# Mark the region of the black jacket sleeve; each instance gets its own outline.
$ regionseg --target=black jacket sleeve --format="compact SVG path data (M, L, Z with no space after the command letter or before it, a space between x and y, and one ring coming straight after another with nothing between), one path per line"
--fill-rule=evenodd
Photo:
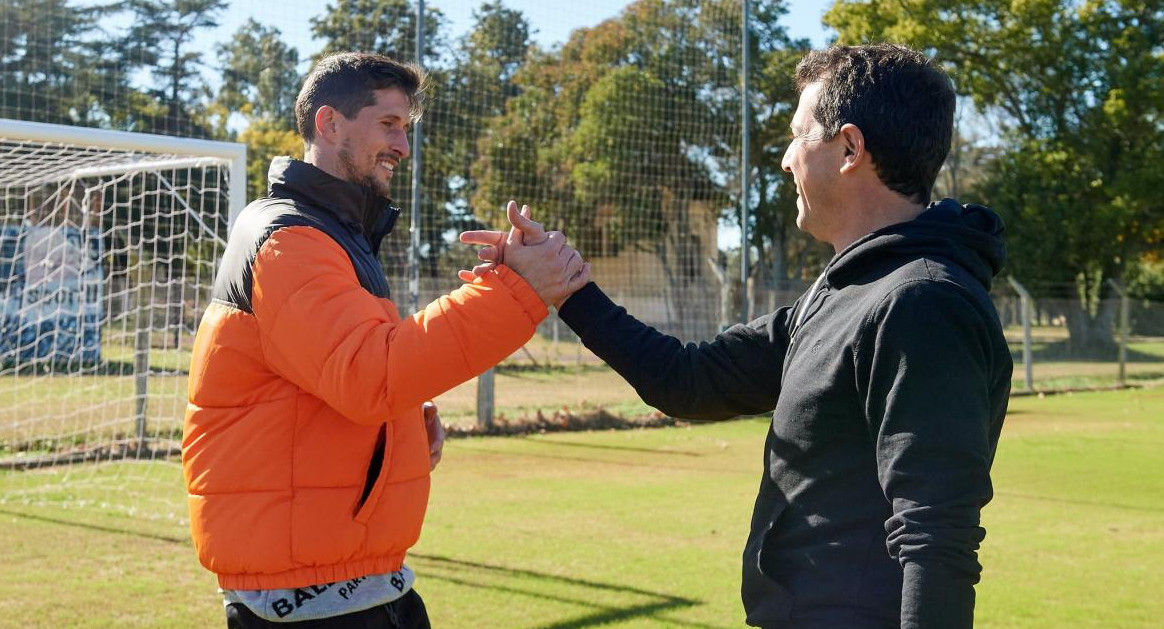
M870 433L875 442L879 479L893 512L886 524L888 552L900 561L904 574L901 614L902 629L969 629L973 626L974 588L981 571L976 552L986 532L980 526L980 509L993 496L989 472L993 456L990 436L992 375L998 366L986 313L957 286L940 282L915 282L891 292L870 319L855 353Z
M740 415L756 414L772 410L779 395L783 361L788 345L788 308L782 309L746 324L736 325L720 334L711 342L682 344L678 339L665 335L637 320L611 301L594 283L590 283L570 297L559 310L560 318L577 333L584 344L632 385L645 402L669 415L690 419L725 419Z

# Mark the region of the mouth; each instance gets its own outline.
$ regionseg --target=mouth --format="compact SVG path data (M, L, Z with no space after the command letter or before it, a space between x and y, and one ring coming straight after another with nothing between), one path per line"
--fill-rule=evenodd
M397 160L389 159L382 159L377 162L377 164L379 167L387 172L390 177L393 174L395 169L398 164Z

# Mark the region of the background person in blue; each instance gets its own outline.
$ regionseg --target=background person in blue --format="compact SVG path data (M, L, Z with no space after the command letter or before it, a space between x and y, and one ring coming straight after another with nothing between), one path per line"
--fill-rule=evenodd
M988 209L947 199L930 204L930 191L950 147L955 99L949 77L922 54L896 45L833 47L808 54L797 67L796 79L801 95L783 165L798 186L798 226L837 252L810 290L793 305L727 330L710 342L684 345L629 316L592 282L573 294L558 311L586 345L631 383L646 402L671 415L714 420L772 411L773 417L764 452L765 467L743 556L742 595L749 625L785 629L965 629L973 626L974 588L981 571L976 552L984 536L979 512L992 496L990 470L1008 400L1013 363L988 291L1005 258L1001 220ZM489 264L504 260L505 238L497 232L469 232L461 239L486 246L479 255ZM541 226L519 215L511 235L529 244L542 238Z

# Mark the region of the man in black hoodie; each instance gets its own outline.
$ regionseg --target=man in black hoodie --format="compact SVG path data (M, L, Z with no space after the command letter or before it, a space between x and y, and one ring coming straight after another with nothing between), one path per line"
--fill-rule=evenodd
M836 47L808 54L796 69L801 98L791 125L793 137L782 162L798 186L798 226L837 251L811 289L793 305L725 331L710 342L685 345L635 320L591 283L569 297L559 314L591 349L631 383L646 402L676 417L715 419L772 411L773 419L765 447L765 465L743 558L743 600L749 625L785 629L965 629L973 626L974 587L981 573L976 551L985 534L978 516L993 494L989 473L1008 400L1013 362L987 290L1005 260L1001 220L988 209L947 199L931 204L929 194L950 145L955 98L948 76L921 54L899 46ZM478 232L462 239L486 245L481 258L501 262L505 246L497 233ZM540 225L522 219L514 226L527 242L541 240Z

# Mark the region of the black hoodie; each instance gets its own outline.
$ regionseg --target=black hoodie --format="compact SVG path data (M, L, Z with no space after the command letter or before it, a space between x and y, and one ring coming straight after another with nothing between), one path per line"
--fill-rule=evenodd
M635 320L591 283L567 300L559 313L586 345L630 382L646 402L676 417L715 419L772 411L773 420L765 446L765 468L744 553L742 594L749 624L760 627L961 629L973 627L974 586L981 572L976 551L984 536L978 513L993 495L989 473L1009 396L1012 360L988 291L1006 256L1000 219L988 209L947 200L933 204L916 219L870 233L832 258L817 286L794 305L725 331L711 342L685 345Z

